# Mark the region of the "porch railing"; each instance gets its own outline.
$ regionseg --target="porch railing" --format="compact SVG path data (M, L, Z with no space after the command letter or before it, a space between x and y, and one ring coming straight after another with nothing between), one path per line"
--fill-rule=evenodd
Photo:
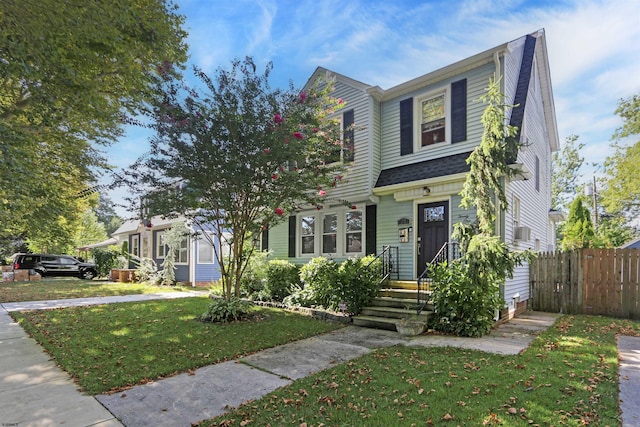
M418 315L422 312L428 301L428 293L427 293L431 280L430 273L434 265L447 261L452 261L461 257L459 243L455 242L445 242L433 259L429 262L424 270L417 280L417 303L416 310Z
M379 260L381 261L381 270L379 280L379 284L382 284L391 278L395 274L397 281L399 278L398 255L398 247L385 245L381 253L364 268L367 269Z

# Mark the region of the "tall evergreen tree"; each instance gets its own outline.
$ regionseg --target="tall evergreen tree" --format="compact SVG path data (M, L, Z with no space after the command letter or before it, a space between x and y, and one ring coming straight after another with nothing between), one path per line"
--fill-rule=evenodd
M583 248L593 247L595 242L595 234L590 212L583 204L582 197L577 197L571 204L567 221L564 228L564 236L562 242L562 250L571 250Z

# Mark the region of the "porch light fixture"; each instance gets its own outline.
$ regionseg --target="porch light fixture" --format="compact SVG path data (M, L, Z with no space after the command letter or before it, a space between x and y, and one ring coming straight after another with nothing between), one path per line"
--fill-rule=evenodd
M430 188L426 186L424 187L423 188L423 196L429 196L430 192Z

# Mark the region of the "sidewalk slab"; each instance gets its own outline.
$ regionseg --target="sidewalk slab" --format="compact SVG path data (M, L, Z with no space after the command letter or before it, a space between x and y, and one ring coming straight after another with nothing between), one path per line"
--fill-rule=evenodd
M620 407L622 415L622 427L636 427L640 425L640 337L622 336L618 336L619 364L619 385Z
M83 427L88 426L114 427L122 425L114 416L92 397L81 394L76 384L55 364L38 344L31 338L13 321L5 310L0 310L0 394L0 425L31 426L58 426L62 425Z
M188 427L197 422L223 414L233 407L237 407L244 402L257 399L270 392L291 383L291 381L276 375L259 370L235 361L230 361L194 370L193 374L186 373L143 385L137 386L125 391L109 395L100 395L95 397L128 427L164 426L171 427Z
M208 294L196 291L186 291L184 292L170 292L150 294L125 295L121 296L96 297L53 300L6 303L0 304L7 312L49 309L64 308L72 307L96 305L115 303L144 301L193 297L201 297Z

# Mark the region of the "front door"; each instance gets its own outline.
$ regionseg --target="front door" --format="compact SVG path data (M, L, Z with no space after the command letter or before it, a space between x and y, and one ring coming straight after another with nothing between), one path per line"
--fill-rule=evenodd
M447 242L449 237L448 210L449 205L447 201L442 202L428 203L418 205L418 226L417 249L417 274L420 275L425 269L427 264L431 262L445 243Z

